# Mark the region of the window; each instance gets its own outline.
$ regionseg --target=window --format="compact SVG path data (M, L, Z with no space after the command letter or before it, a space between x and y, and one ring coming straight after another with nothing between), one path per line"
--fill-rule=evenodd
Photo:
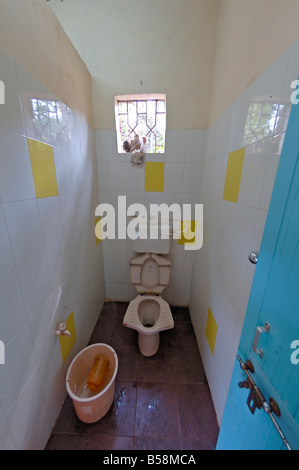
M127 153L130 149L130 144L138 135L141 143L145 142L145 151L148 153L165 153L165 147L166 111L166 94L147 94L145 95L121 95L115 97L115 111L118 149L118 153Z

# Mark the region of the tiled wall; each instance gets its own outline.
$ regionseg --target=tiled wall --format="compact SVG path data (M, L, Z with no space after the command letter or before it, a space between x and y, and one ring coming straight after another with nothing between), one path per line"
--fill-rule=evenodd
M221 421L251 287L255 266L248 261L249 252L259 249L285 134L291 104L290 99L292 91L289 84L299 76L299 41L297 41L247 89L208 130L200 198L204 208L204 244L202 249L195 253L190 301L190 308L193 323L208 379L219 422Z
M127 206L134 203L143 203L149 211L149 203L181 204L198 202L200 191L200 181L202 173L206 139L206 130L166 130L166 139L165 154L145 154L145 163L140 167L132 166L129 154L117 154L116 143L116 131L98 131L96 135L100 196L100 201L112 204L117 209L117 195L125 195L127 199ZM106 292L108 298L126 301L132 300L137 294L130 281L129 259L136 255L132 248L132 240L103 240ZM184 251L184 246L178 244L178 240L173 240L169 256L172 261L171 279L169 285L162 294L163 298L172 305L188 306L191 285L193 256L193 251ZM147 163L160 162L164 168L163 187L161 191L147 191L145 186Z
M0 49L0 77L5 85L5 104L0 104L0 340L5 344L5 364L0 364L0 449L43 449L66 395L65 376L68 365L76 353L86 345L99 314L104 298L104 281L102 244L97 244L94 231L94 210L99 198L94 133L80 116L73 112ZM55 334L57 321L66 320L73 336L61 340ZM39 99L39 110L35 109Z

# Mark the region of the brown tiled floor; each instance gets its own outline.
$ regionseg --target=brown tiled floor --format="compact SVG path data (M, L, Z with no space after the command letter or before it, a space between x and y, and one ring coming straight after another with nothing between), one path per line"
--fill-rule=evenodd
M121 325L128 303L108 302L104 306L89 343L103 342L111 345L118 355L119 365L115 386L115 395L113 405L105 416L95 424L83 424L76 416L71 398L67 398L45 449L49 450L64 449L101 450L211 450L215 448L219 429L210 393L187 308L171 308L175 322L174 329L161 332L159 350L154 356L147 358L140 354L137 342L137 332Z

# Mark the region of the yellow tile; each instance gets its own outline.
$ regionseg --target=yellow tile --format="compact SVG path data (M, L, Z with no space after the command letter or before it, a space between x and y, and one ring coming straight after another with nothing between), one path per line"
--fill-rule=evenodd
M76 332L75 327L74 316L73 311L69 316L67 320L67 329L71 334L71 336L59 336L61 352L62 356L63 364L66 360L76 340Z
M242 173L243 166L245 153L246 148L244 147L240 149L230 153L228 157L228 161L227 166L225 183L224 188L223 199L234 202L238 202L238 197L240 184Z
M212 355L214 354L214 350L217 333L217 324L211 311L209 307L208 312L207 321L206 325L205 334L206 337L211 350Z
M181 245L190 244L194 245L195 243L196 222L197 221L191 220L189 221L181 221L181 235L179 239L178 240L178 244Z
M97 223L101 221L101 217L97 217L95 220L95 229L96 241L96 245L98 245L102 240L102 230L101 223Z
M154 192L163 192L164 178L164 162L146 162L145 165L145 191Z
M36 196L38 198L43 198L57 196L58 194L56 175L53 151L52 146L27 138L28 145L32 169L35 188Z

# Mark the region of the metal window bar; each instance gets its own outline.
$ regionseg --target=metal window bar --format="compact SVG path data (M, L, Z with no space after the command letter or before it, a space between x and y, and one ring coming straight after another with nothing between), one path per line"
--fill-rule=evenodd
M287 449L288 450L292 450L292 449L288 441L280 427L275 417L271 406L265 399L263 395L257 386L250 373L248 369L248 365L242 361L241 357L237 354L237 358L240 364L241 369L244 371L247 376L250 386L258 396L259 400L261 401L262 407L266 413L267 413L275 427L279 435Z
M166 111L158 111L158 103L164 101L160 99L152 99L146 100L142 99L140 100L118 100L118 117L123 116L125 120L128 131L129 129L128 135L124 135L121 118L119 122L121 141L130 138L134 134L136 134L136 130L139 125L143 123L146 127L146 132L145 136L149 139L152 137L154 141L153 147L155 154L160 146L157 143L157 133L159 133L159 129L157 129L157 115L166 115ZM136 109L136 114L135 125L133 125L129 118L129 104L134 104ZM155 109L153 115L155 121L151 122L151 116L148 107L149 102L155 102ZM138 105L140 103L145 103L145 110L140 111ZM125 111L120 109L125 104ZM164 141L163 146L164 148Z

